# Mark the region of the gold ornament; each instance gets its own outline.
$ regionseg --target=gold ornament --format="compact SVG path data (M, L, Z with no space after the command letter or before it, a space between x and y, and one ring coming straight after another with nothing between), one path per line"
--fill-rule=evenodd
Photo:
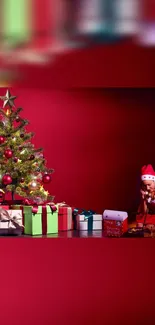
M3 107L3 108L8 105L8 106L12 107L16 106L14 105L14 101L16 98L16 96L11 96L11 94L9 90L8 89L5 96L0 96L0 99L4 102Z

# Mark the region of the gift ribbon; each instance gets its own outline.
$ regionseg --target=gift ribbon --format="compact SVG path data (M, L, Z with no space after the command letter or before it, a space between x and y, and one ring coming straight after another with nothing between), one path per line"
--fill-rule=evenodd
M57 209L56 205L52 202L46 202L43 204L34 204L34 202L29 200L30 199L24 199L23 202L24 205L32 206L33 207L32 210L33 213L37 213L38 209L38 206L44 206L49 205L51 209L52 213L56 211Z
M88 220L88 231L92 231L93 227L93 214L95 214L95 212L91 210L86 211L85 209L83 213L80 214L84 214L84 219L87 220Z
M28 199L24 199L23 201L23 205L33 205L31 201Z
M45 235L47 234L47 212L46 205L43 205L42 208L42 234Z
M71 207L69 205L64 202L60 202L62 203L57 203L58 206L63 207Z
M21 228L19 229L24 228L24 226L19 224L18 217L11 217L7 210L6 210L2 208L0 208L0 222L8 222L9 220L9 227L12 221L13 225L17 228L15 229Z
M96 212L92 210L87 210L80 208L74 208L73 213L74 216L79 215L84 215L85 217L86 220L88 218L94 214L96 214Z
M84 215L84 220L88 220L88 231L91 231L93 227L93 215L97 213L96 212L92 210L87 210L78 208L74 208L73 213L74 224L74 228L77 229L77 225L76 216L79 215Z
M39 206L42 206L42 235L46 235L47 233L47 205L50 206L50 207L53 215L53 212L57 210L57 207L52 203L47 203L49 204L39 205ZM39 211L38 210L38 205L33 205L32 208L32 213L35 214Z

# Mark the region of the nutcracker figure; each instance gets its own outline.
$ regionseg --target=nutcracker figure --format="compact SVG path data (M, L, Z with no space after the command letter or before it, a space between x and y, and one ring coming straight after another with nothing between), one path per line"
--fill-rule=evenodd
M141 187L140 191L141 195L141 202L138 211L137 220L138 226L142 227L141 226L149 224L155 224L155 172L151 164L142 167L141 172Z

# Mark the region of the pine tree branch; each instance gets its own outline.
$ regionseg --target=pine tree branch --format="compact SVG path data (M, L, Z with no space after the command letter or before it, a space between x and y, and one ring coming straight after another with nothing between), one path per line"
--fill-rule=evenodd
M0 109L0 113L5 117L7 117L7 116L4 110L2 109Z
M11 114L11 118L13 121L22 110L23 112L23 108L20 107L15 110L17 111L15 111ZM19 117L21 121L23 119Z
M11 133L14 133L20 130L25 126L29 124L29 121L27 120L22 120L20 125L18 127L14 128L14 131L13 129Z
M6 146L6 142L1 144L0 143L0 148L2 148Z
M29 143L25 143L23 147L24 148L29 149L33 149L34 147L34 145L32 143L28 142Z
M51 174L55 172L55 170L53 169L47 169L47 172Z
M31 139L33 136L34 138L35 133L32 132L30 133L25 134L24 139L25 141Z
M35 153L39 152L38 153L43 151L43 148L37 148L39 149L34 149L33 152Z

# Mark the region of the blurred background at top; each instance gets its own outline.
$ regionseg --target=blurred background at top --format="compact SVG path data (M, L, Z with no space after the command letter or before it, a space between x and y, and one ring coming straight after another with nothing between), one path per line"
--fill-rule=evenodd
M109 61L98 62L98 68L101 63L106 65L115 58L115 54L120 55L121 62L125 46L129 46L125 53L130 56L130 49L138 49L140 57L146 48L154 53L155 41L155 0L0 0L0 45L1 85L5 84L19 78L25 78L25 73L22 74L21 66L27 66L48 67L53 68L57 61L57 59L62 60L68 56L71 64L73 56L74 58L74 65L79 63L84 52L86 62L86 57L93 54L93 58L95 61L101 58L101 53L109 51L107 55Z

